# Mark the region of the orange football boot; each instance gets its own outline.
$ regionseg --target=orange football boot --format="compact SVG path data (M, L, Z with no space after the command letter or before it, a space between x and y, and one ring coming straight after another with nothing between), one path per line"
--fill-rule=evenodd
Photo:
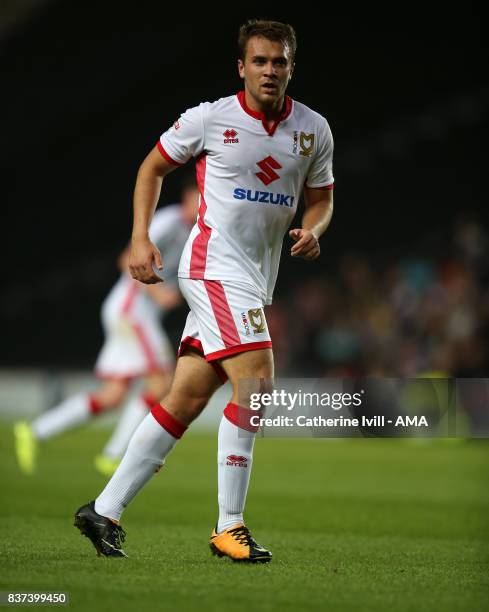
M209 543L212 553L220 557L226 556L235 561L248 562L254 563L259 562L263 563L271 561L272 553L261 546L253 539L247 527L243 524L238 524L218 534L214 528Z

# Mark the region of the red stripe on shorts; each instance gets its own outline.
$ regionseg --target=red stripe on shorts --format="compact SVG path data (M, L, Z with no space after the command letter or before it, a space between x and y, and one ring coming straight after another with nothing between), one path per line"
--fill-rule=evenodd
M128 314L133 306L134 300L139 290L138 285L136 281L131 279L122 307L122 314Z
M219 330L222 339L226 348L240 344L241 342L236 326L225 295L224 289L220 281L210 280L204 280L204 285L206 289L211 305Z
M159 370L157 359L152 347L141 326L137 324L133 324L132 326L135 332L140 343L148 364L148 369L154 371Z

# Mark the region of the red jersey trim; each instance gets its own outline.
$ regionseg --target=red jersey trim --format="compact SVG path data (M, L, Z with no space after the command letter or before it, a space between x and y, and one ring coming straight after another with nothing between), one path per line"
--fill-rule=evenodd
M161 141L158 141L156 145L162 156L171 164L177 166L181 166L185 164L176 161L172 158L170 156L166 151L161 143Z
M334 181L333 183L329 184L325 186L315 187L309 187L306 182L305 187L310 188L308 189L327 190L333 190L335 185Z
M204 218L207 210L207 206L204 195L205 186L206 164L206 154L204 153L197 159L196 166L196 174L197 182L200 194L200 201L197 224L200 232L194 239L192 245L189 274L192 279L203 279L206 267L208 244L212 233L212 229L206 225Z
M285 102L283 111L279 118L275 121L270 128L267 122L265 115L261 112L253 110L247 105L246 100L245 91L241 91L237 93L237 98L241 106L246 113L257 120L261 120L265 130L271 137L274 134L279 124L283 121L288 118L292 110L292 99L286 95L284 102Z

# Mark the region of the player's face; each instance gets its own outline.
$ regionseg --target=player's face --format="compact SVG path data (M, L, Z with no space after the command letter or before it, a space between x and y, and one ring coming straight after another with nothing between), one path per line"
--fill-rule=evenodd
M244 79L246 91L259 108L270 108L282 103L285 92L293 71L293 63L291 59L289 49L280 42L271 41L262 37L254 36L249 39L246 48L246 53L244 61L238 60L239 75Z

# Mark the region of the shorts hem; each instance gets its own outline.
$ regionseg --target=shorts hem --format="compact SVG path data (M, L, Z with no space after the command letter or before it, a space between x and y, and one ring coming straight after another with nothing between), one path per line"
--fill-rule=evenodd
M272 341L261 341L263 342L246 343L240 344L224 349L210 353L205 355L205 359L209 362L227 357L236 354L253 350L257 350L267 348L272 348Z
M186 338L181 341L177 356L180 357L183 353L186 347L192 347L202 354L202 355L210 364L214 369L219 379L223 384L228 381L228 377L222 367L217 363L209 362L204 352L203 347L201 342L191 336L187 336Z

